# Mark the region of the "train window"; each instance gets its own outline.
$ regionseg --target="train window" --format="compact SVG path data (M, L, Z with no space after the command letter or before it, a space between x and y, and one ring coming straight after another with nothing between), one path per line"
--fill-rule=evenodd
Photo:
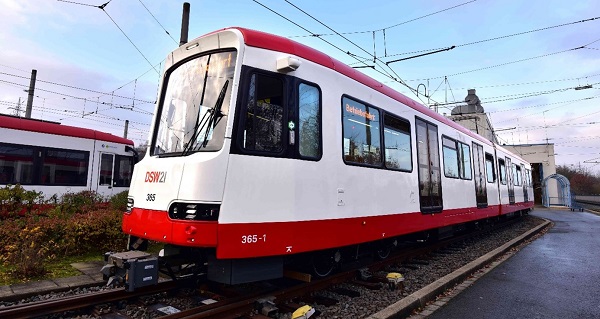
M344 158L346 162L376 166L381 166L382 162L381 155L380 126L379 111L375 108L353 100L347 97L343 97L342 101L343 117L343 136Z
M525 173L526 179L526 185L528 186L532 186L531 170L527 169L526 170L526 175Z
M459 142L459 155L460 175L461 179L471 180L472 176L471 165L471 160L470 149L469 145Z
M114 154L102 154L101 156L99 181L99 185L104 186L112 186L114 161Z
M502 159L498 159L500 183L504 185L506 185L506 172L505 161Z
M442 141L443 148L444 168L444 172L446 177L459 178L459 159L458 155L457 142L453 140L443 136Z
M282 134L284 114L283 103L283 84L280 79L260 74L252 74L250 81L243 133L243 148L247 150L266 152L273 152L277 153L283 150Z
M298 125L299 143L299 153L302 157L317 158L321 157L321 101L320 92L317 87L303 83L299 84L298 105L298 113L299 121Z
M514 178L515 184L515 186L521 186L522 184L522 179L521 168L517 165L513 164L514 172L515 180Z
M411 139L410 138L410 123L407 121L389 114L386 114L384 118L384 134L385 156L385 167L390 169L406 171L412 171Z
M89 159L89 152L68 150L47 149L44 153L43 159L41 180L40 183L46 185L79 186L87 186L87 179Z
M169 70L165 75L164 92L158 108L152 145L152 155L183 156L196 152L220 150L223 145L229 108L233 77L237 53L232 51L209 54L195 57L184 62Z
M496 181L496 176L494 164L494 158L492 154L486 153L485 154L486 170L487 178L487 182L492 183Z
M29 146L10 144L0 144L0 184L12 184L16 183L23 184L33 184L34 152L34 148Z
M123 156L117 155L115 162L115 178L113 184L116 187L129 187L131 182L132 172L134 163L133 162L133 157L129 156Z
M487 190L485 180L485 167L484 169L485 161L483 148L480 144L473 143L473 153L474 175L477 207L482 208L487 206Z

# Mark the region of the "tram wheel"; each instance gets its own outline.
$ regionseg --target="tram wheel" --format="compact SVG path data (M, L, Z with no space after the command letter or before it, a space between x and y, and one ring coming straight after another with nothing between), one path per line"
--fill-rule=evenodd
M341 252L337 251L325 251L316 253L312 258L312 266L314 274L319 277L325 277L329 275L334 272L339 263L341 259Z

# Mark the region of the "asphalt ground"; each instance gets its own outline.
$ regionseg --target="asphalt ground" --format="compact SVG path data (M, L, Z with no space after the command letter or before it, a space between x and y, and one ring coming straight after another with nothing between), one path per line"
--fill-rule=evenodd
M451 318L600 318L600 216L587 212L572 212L568 209L538 209L531 214L554 222L554 227L541 237L534 241L494 268L477 280L463 286L462 292L456 294L446 302L437 302L427 307L419 314L411 318L428 318L432 319Z

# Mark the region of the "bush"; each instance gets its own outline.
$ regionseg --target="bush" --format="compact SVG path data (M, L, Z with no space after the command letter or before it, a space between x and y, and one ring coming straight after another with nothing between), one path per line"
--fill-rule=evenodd
M123 191L123 192L113 195L110 200L110 205L111 209L123 212L127 209L127 207L128 191Z
M0 219L11 218L22 216L33 213L37 213L38 206L45 204L44 197L42 192L30 191L25 190L21 185L17 184L15 185L8 185L0 189Z
M105 203L99 201L100 196L93 192L83 192L63 196L57 205L46 211L46 214L31 214L4 220L0 229L0 262L5 264L16 265L15 270L11 275L16 278L27 279L46 274L45 262L58 258L94 253L101 255L107 251L120 251L126 248L127 236L121 229L123 210L123 205L127 200L127 193L120 193L111 198L110 207Z
M61 196L59 203L56 207L53 212L54 214L61 215L67 217L72 215L76 213L83 213L91 211L95 209L100 205L105 202L103 197L95 191L83 191L76 193L66 193Z

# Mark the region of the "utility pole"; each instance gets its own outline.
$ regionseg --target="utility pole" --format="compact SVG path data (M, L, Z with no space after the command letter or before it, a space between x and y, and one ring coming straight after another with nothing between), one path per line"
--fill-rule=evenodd
M27 104L25 114L25 118L31 118L33 100L34 94L35 84L36 80L37 70L33 69L31 73L30 85L29 87Z
M129 120L126 120L125 123L124 132L123 137L126 138L127 138L128 132L128 130Z
M179 45L181 46L187 43L188 41L189 18L190 10L190 5L187 1L183 3L182 23L181 30L180 41Z

